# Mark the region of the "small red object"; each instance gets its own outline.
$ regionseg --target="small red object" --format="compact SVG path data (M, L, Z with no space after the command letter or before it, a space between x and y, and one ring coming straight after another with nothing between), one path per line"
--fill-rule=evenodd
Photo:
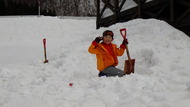
M73 83L70 83L69 86L73 86Z

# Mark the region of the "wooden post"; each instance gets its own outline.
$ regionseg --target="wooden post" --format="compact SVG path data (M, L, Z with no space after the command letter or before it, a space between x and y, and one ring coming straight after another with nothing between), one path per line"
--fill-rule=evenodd
M170 23L173 23L174 21L174 1L172 0L170 0Z
M117 21L118 9L119 6L117 5L119 5L118 0L114 0L114 7L115 5L114 12L114 24L118 22Z
M40 0L38 0L38 15L40 18L40 7L41 3L40 5Z
M97 0L97 14L96 18L97 16L96 21L96 29L99 29L100 25L99 27L99 22L101 18L100 17L100 0Z
M138 0L138 16L140 19L141 15L141 0Z

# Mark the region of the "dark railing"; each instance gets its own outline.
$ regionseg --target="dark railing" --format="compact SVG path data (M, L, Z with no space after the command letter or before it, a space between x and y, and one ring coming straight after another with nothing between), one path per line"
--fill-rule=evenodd
M127 3L126 0L120 0L120 2L119 4L119 0L97 0L97 20L96 25L97 29L101 27L107 27L113 24L120 22L124 22L128 21L132 19L139 18L143 18L145 19L150 18L154 18L163 20L167 22L173 26L183 31L189 35L190 35L190 0L153 0L149 2L146 2L146 0L132 0L138 5L136 6L126 10L122 11L120 10L122 9L124 4ZM103 17L103 16L106 9L108 9L112 11L113 13L114 14L109 16ZM104 6L101 10L100 7L100 2L104 3Z

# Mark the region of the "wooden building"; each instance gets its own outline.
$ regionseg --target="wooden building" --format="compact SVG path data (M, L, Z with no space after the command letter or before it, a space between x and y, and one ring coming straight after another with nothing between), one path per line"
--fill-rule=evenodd
M124 10L123 9L127 2L125 1L127 0L97 0L97 24L96 22L97 29L101 27L107 27L113 24L120 22L124 22L137 18L143 18L145 19L150 18L154 18L163 20L167 22L171 25L178 29L183 31L190 36L190 0L152 0L147 2L147 0L133 0L136 4L134 7ZM113 14L106 16L105 15L106 11L111 11ZM102 7L101 8L102 4L103 2L104 6Z

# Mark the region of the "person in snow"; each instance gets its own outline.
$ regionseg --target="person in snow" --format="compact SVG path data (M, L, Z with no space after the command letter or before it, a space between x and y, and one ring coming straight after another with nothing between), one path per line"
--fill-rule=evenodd
M124 71L114 67L118 65L118 60L117 56L122 56L126 47L125 48L125 43L129 44L127 40L123 40L122 45L121 43L120 48L117 48L116 44L114 44L112 43L114 35L112 31L111 30L107 30L103 32L103 37L96 37L95 39L90 46L88 50L88 52L92 54L96 54L97 62L97 69L100 71L98 77L105 76L109 77L112 76L117 76L121 77L125 75L125 73ZM103 41L100 44L100 42L102 39Z

